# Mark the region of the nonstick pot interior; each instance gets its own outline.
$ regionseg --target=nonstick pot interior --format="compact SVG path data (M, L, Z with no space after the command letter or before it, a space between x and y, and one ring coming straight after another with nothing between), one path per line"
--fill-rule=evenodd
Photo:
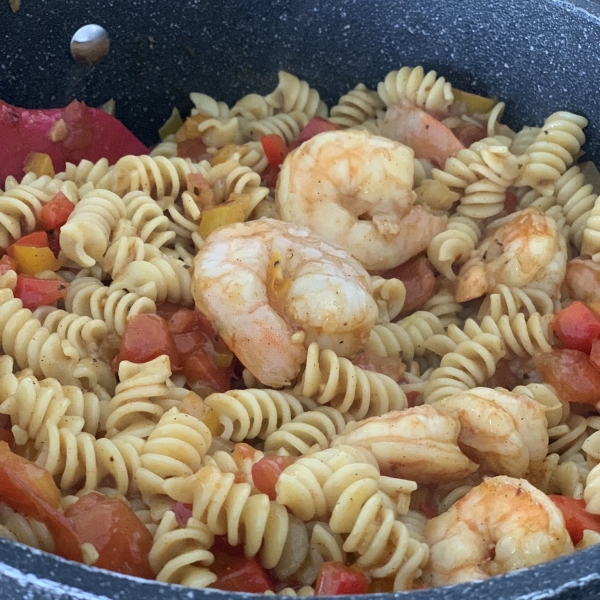
M568 3L552 0L457 0L433 3L427 0L257 0L253 2L192 0L141 0L67 3L55 0L22 0L22 8L13 15L6 1L0 1L0 99L25 107L63 106L75 98L95 106L114 98L118 117L149 145L157 141L157 131L175 104L185 111L189 91L200 91L230 103L249 92L267 93L276 86L278 69L284 69L311 83L329 105L360 81L374 87L391 69L418 64L435 69L461 89L494 95L507 102L504 120L514 127L541 124L546 116L559 109L584 114L590 121L585 149L590 157L600 161L600 96L597 83L600 70L600 5L584 0ZM78 565L5 540L0 540L0 597L4 599L61 600L68 598L170 600L224 598L222 592L188 589L137 580ZM600 545L551 563L482 582L410 593L411 598L459 600L463 598L524 599L586 599L600 597ZM69 53L69 40L78 27L90 23L104 25L111 37L111 51L101 63L90 68L73 62Z

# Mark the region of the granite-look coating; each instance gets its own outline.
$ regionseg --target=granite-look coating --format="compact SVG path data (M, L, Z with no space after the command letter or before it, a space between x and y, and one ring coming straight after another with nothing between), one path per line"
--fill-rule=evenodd
M23 0L20 11L12 15L6 1L0 0L0 99L26 107L62 106L75 98L96 106L114 97L118 116L147 144L157 141L156 131L170 113L173 103L185 109L189 91L202 91L230 103L251 90L266 94L276 86L278 69L283 68L310 82L330 105L360 80L373 87L387 72L400 66L421 64L435 69L460 88L495 95L507 102L505 120L513 126L541 124L546 116L559 109L585 114L590 120L586 150L590 156L600 161L600 94L597 89L600 70L600 5L588 0L567 3L556 0L447 0L441 3L422 0L265 0L258 2L190 0L105 0L93 3L52 0ZM217 600L232 596L223 592L180 588L128 578L79 565L0 539L0 597L4 600L195 600ZM483 582L392 595L400 599L445 600L480 599L509 600L587 600L600 597L600 546L540 566ZM68 44L75 30L89 22L105 26L111 37L111 52L99 65L89 68L72 62Z

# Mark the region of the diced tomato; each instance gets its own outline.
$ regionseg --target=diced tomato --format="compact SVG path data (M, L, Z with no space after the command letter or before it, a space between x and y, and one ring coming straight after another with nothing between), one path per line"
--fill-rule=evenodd
M365 594L368 590L368 581L365 574L346 566L342 563L338 562L325 562L321 565L315 585L315 596L334 595Z
M206 348L197 348L192 355L186 357L183 364L182 371L188 381L192 385L203 384L212 392L224 392L231 389L231 380L233 372L229 367L220 367L215 364L212 353Z
M16 246L41 248L48 247L48 234L44 231L36 231L20 238L7 248L6 252L10 257L14 257L14 250Z
M340 129L337 125L321 117L312 117L304 128L298 137L291 146L291 148L296 148L306 141L318 134L328 131L334 131Z
M130 154L147 154L148 150L123 124L114 117L99 109L90 108L74 100L66 108L36 110L14 107L0 100L0 138L2 142L0 149L0 182L10 175L18 178L22 176L24 163L31 152L45 153L50 156L56 172L64 171L66 162L79 163L83 158L95 162L105 156L111 164L123 156ZM61 132L57 134L56 129L59 124Z
M413 407L416 405L416 401L419 395L419 392L415 391L411 391L406 393L407 403L408 407Z
M282 137L276 134L270 134L268 135L261 136L260 141L270 166L275 169L280 166L284 160L289 150L285 142Z
M169 303L163 303L157 307L159 314L164 315L168 327L180 358L182 372L191 385L203 384L208 391L223 392L231 389L231 381L233 374L232 356L226 345L220 339L208 319L199 311Z
M589 513L586 509L586 504L584 500L576 499L559 495L549 495L549 497L557 506L561 511L565 520L565 524L574 545L578 544L583 537L584 530L591 530L600 533L600 516Z
M403 281L406 289L406 299L402 310L402 314L408 314L426 302L433 294L435 283L435 276L433 268L427 258L423 256L420 256L404 263L386 272L382 275L387 278L397 278Z
M438 516L438 508L433 500L429 495L425 500L419 504L418 509L420 512L424 514L427 518L431 519Z
M187 158L195 162L199 162L207 159L211 156L207 152L207 147L200 137L196 138L186 139L185 140L177 142L177 157Z
M472 144L486 137L487 133L486 129L478 125L466 122L463 122L456 127L452 128L452 131L458 140L467 148Z
M57 554L65 558L77 561L82 561L81 545L82 541L67 518L59 511L61 494L50 473L41 467L12 452L5 440L0 442L0 501L5 502L15 511L40 521L47 526L55 541L55 550Z
M47 231L59 228L66 223L75 206L62 192L58 192L51 200L42 207L41 214L41 222L43 229Z
M252 477L254 484L259 491L268 495L273 502L276 498L276 492L275 487L281 473L290 465L296 461L296 457L286 456L265 456L252 466Z
M65 511L65 515L72 524L76 532L83 542L91 543L100 555L94 566L124 574L151 579L155 577L149 565L148 556L152 546L153 538L149 531L126 503L118 498L110 498L93 491L82 497Z
M280 167L272 168L268 166L263 175L262 182L263 186L271 188L275 188L278 178L280 171Z
M180 527L185 527L190 517L192 517L192 505L180 502L176 502L173 506L172 510L173 510L177 522Z
M55 235L61 230L57 230L51 233L53 234L49 237L48 243L48 247L53 251L55 257L58 258L61 249L60 244L60 239L58 235Z
M115 366L118 367L119 362L125 360L136 363L144 363L165 354L169 356L172 370L178 370L180 366L180 358L173 337L168 328L166 321L160 316L156 314L138 314L129 319L121 340L119 351L115 361Z
M581 351L590 354L593 341L600 339L600 318L585 304L579 301L575 301L568 307L556 313L553 323L553 328L564 348Z
M376 354L371 349L366 349L356 355L352 363L363 369L383 374L391 378L396 382L399 382L403 379L406 367L402 360L398 357L382 357Z
M518 203L518 199L515 193L510 191L507 191L505 196L504 209L507 214L513 214L517 209Z
M591 350L590 355L590 360L593 365L600 371L600 340L594 340Z
M17 267L16 261L5 253L0 260L0 275L2 275L9 271L16 271Z
M559 397L577 403L594 405L600 401L600 372L593 364L585 353L575 350L563 349L541 354L535 359L535 365L542 375L545 382L551 384L556 390Z
M46 280L24 275L18 275L14 295L22 301L24 307L33 310L41 306L50 305L65 296L69 285L68 283L58 280L50 279Z
M215 559L210 568L212 572L216 574L218 580L209 587L227 591L253 593L262 593L273 589L267 573L262 567L257 559L244 556L242 548L230 546L222 535L218 541L215 537L215 543L211 550L214 555Z

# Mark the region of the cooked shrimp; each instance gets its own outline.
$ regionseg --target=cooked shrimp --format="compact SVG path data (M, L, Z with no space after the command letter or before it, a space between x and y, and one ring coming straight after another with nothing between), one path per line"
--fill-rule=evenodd
M530 396L514 394L505 390L479 387L455 394L432 404L437 410L454 416L459 420L461 427L458 443L464 453L481 466L483 472L520 477L525 474L531 461L542 461L546 456L548 444L547 422L544 407Z
M276 189L276 201L282 219L308 227L329 241L343 247L368 270L386 270L397 266L427 248L429 241L445 228L446 217L434 216L425 206L413 206L416 196L412 190L413 178L413 150L394 141L362 131L340 130L320 134L307 141L287 156L282 166Z
M401 103L389 108L380 126L381 133L385 136L407 145L412 148L417 158L423 158L431 161L436 166L443 169L447 159L456 154L465 147L449 128L431 115L419 108Z
M326 242L303 227L270 219L262 219L221 228L210 234L196 257L192 291L197 308L209 318L223 339L248 370L262 383L275 387L286 385L294 379L305 361L308 345L315 340L321 348L332 348L340 356L352 355L364 345L378 316L378 307L372 295L370 277L360 264L344 251Z
M461 452L457 442L460 426L458 419L448 414L443 414L430 405L421 405L402 411L394 411L347 425L345 432L333 438L331 446L345 445L360 446L369 450L375 457L383 475L411 479L421 484L435 483L462 479L477 470L477 465Z
M566 268L566 274L562 286L563 296L575 300L579 300L586 303L600 302L600 264L596 263L590 259L577 258L568 262Z
M448 511L429 521L426 530L426 541L430 548L430 560L424 571L424 579L430 586L442 586L483 579L545 562L573 552L574 548L566 528L562 513L550 499L526 480L499 476L487 479L455 503Z
M550 296L554 296L558 290L565 275L567 258L566 240L558 229L555 221L537 208L530 207L493 222L467 262L463 266L458 276L455 292L455 297L458 302L464 302L481 296L487 292L491 292L497 284L504 284L510 287L522 287L527 286L544 291Z

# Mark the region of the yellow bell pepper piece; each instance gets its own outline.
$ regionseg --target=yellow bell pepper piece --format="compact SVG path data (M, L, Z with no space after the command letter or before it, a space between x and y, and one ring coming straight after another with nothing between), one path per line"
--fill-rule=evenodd
M227 225L239 222L243 222L246 218L246 208L247 202L242 201L237 199L233 199L213 208L206 209L202 214L198 231L200 235L204 240L213 231L218 228Z
M175 134L175 142L182 142L188 139L194 139L201 136L197 126L204 121L210 119L211 117L207 115L198 113L200 114L193 115L187 118L183 124L177 131Z
M27 157L22 170L26 173L34 172L37 178L47 175L53 178L55 176L55 172L52 161L49 155L44 153L34 152Z
M17 263L17 269L19 273L26 275L34 276L42 271L50 270L51 271L56 271L60 269L62 265L56 258L52 250L47 247L38 248L36 247L15 245L13 248L13 257Z
M232 144L227 144L221 148L211 157L210 161L211 167L225 162L231 158L236 153L243 157L246 154L247 148L243 146Z
M213 408L206 405L200 396L193 392L189 392L184 398L180 407L181 411L194 417L203 422L207 427L213 436L219 436L223 432L224 428L220 421L217 413Z
M497 102L497 98L489 98L471 93L460 90L456 88L452 88L455 100L461 101L465 103L467 112L470 113L487 113L494 107Z

